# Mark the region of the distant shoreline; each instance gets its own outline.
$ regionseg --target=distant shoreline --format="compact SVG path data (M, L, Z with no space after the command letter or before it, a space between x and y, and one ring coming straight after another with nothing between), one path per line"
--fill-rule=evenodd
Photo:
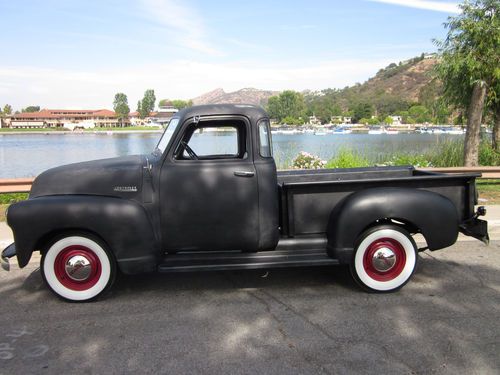
M64 135L68 134L73 135L97 134L101 135L128 134L141 134L156 133L160 134L164 131L161 129L156 130L108 130L86 131L81 132L67 131L45 131L41 130L25 131L0 131L0 135L23 135L27 134L48 135Z

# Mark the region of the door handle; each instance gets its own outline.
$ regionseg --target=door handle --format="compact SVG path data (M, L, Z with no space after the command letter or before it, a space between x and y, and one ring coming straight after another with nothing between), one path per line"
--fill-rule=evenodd
M254 176L254 172L250 171L235 171L234 174L235 176L242 177L252 177Z

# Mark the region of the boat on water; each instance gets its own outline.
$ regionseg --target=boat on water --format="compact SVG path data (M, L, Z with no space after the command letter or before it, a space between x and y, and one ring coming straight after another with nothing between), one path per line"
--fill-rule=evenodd
M351 134L352 132L352 130L348 128L344 127L337 127L337 128L333 130L332 134Z
M315 130L314 135L320 136L323 136L327 134L325 131L316 131Z
M446 134L457 135L461 135L465 134L465 130L461 128L457 127L455 127L445 126L437 127L433 126L435 127L423 127L417 130L418 133L425 134Z
M394 135L399 134L399 130L395 128L386 128L388 129L384 129L384 133L390 135Z
M445 133L450 134L458 135L462 135L466 133L465 132L463 129L456 129L455 128L445 131Z
M384 132L383 128L370 128L368 132L368 134L373 135L379 135L384 133Z

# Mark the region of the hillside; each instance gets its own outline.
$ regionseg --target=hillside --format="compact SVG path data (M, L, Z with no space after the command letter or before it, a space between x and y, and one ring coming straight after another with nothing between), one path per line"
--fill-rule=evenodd
M262 90L251 88L246 88L233 92L227 93L221 88L219 88L192 99L194 105L209 104L219 104L223 103L240 104L251 104L265 106L269 98L269 97L279 94L275 91Z
M437 62L436 58L417 58L398 64L392 64L385 68L380 70L376 75L361 85L353 86L346 90L356 94L368 100L384 93L409 102L418 102L422 94L432 82L432 70Z

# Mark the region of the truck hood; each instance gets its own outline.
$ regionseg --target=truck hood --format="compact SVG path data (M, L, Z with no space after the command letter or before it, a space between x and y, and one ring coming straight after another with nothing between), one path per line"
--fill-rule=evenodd
M141 155L136 155L71 164L49 169L38 176L33 183L30 194L30 198L52 195L62 195L77 194L90 195L113 196L131 199L140 200L143 181L143 167L146 163L146 157Z

